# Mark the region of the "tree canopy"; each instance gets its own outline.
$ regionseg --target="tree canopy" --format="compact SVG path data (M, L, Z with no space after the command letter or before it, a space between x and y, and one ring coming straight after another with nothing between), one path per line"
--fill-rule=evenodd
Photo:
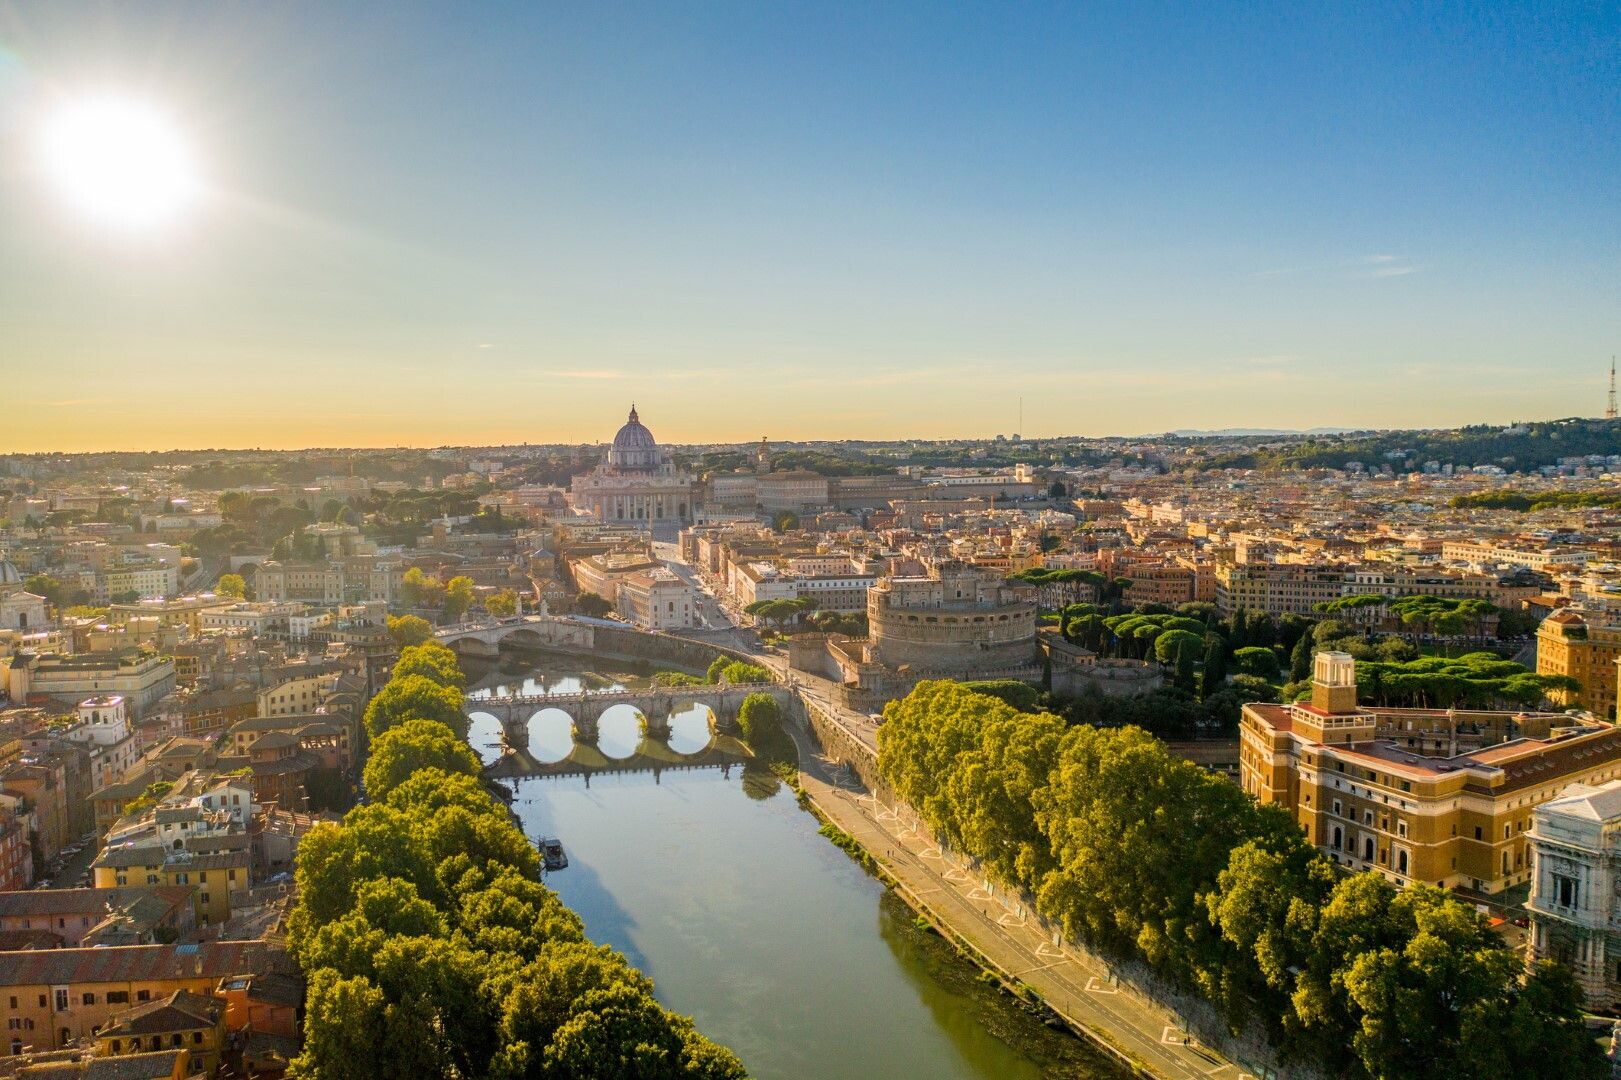
M318 823L300 844L296 867L298 901L289 923L289 944L307 979L303 1050L291 1068L296 1076L361 1080L389 1080L400 1076L522 1078L638 1077L653 1080L738 1080L746 1075L736 1056L698 1033L689 1019L664 1010L652 996L653 984L614 951L588 942L579 919L541 882L538 852L477 779L478 761L454 729L432 717L410 714L407 703L460 695L421 674L406 674L386 685L388 724L376 732L364 775L371 803L351 810L340 823Z
M948 681L924 681L907 698L889 704L878 732L880 773L946 845L980 861L986 873L1033 896L1037 910L1073 937L1109 954L1139 959L1164 978L1208 999L1234 1022L1256 1021L1288 1060L1313 1061L1330 1075L1353 1078L1566 1076L1595 1079L1608 1068L1585 1029L1573 980L1559 967L1524 968L1472 907L1422 884L1399 893L1374 872L1343 876L1280 807L1260 805L1229 782L1170 754L1161 742L1137 728L1070 727L1053 714L1019 712L1003 701Z

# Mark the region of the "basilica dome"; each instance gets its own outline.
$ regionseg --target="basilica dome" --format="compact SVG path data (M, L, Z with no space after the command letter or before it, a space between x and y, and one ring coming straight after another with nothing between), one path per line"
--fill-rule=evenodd
M623 451L634 450L638 451L655 449L657 444L651 432L640 421L637 412L633 404L630 411L627 423L620 428L613 441L613 449Z
M626 424L617 432L607 456L607 464L617 470L635 472L657 470L663 463L664 456L650 431L640 422L638 414L633 404Z

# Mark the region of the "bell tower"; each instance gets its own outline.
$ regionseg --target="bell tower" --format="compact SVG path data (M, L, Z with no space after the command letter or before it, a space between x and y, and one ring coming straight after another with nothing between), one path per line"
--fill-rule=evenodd
M1314 708L1330 714L1345 714L1358 712L1355 666L1354 658L1349 653L1327 651L1316 653L1311 686L1311 703Z

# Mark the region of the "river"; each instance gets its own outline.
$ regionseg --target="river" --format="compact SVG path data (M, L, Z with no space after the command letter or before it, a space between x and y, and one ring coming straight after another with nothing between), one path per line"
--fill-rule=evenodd
M534 778L516 781L513 806L530 837L557 836L566 846L570 867L548 875L548 883L583 919L591 938L617 948L656 981L658 998L673 1010L692 1015L703 1032L734 1049L760 1080L835 1078L1037 1080L1044 1077L1113 1080L1125 1073L1082 1040L1048 1028L991 985L939 937L916 926L910 909L817 832L817 822L769 771L735 768L598 774L593 777ZM562 668L517 676L489 673L469 690L474 696L502 686L559 692L636 683L636 677L618 671L592 676ZM603 717L599 746L610 758L625 758L641 738L633 710ZM542 760L561 759L569 750L567 723L553 715L533 725L531 751ZM708 715L701 710L672 719L671 747L684 752L700 749L708 742ZM487 760L498 751L499 725L475 714L469 739Z

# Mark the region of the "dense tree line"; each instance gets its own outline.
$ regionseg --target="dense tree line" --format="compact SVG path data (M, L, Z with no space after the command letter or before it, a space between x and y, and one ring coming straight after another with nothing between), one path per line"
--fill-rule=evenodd
M949 846L980 861L990 874L1033 895L1039 911L1072 938L1113 956L1139 959L1162 977L1208 998L1235 1025L1258 1021L1287 1059L1317 1063L1331 1076L1357 1078L1509 1078L1537 1075L1595 1079L1609 1073L1582 1021L1579 990L1566 968L1544 963L1527 970L1472 908L1427 885L1398 892L1376 872L1343 877L1278 806L1262 806L1230 783L1169 754L1162 743L1140 730L1072 727L1051 714L1029 714L955 683L935 680L888 706L879 733L879 771Z
M651 982L611 949L589 942L577 917L541 882L538 853L478 779L479 763L458 733L436 716L415 713L400 703L424 695L423 683L459 701L462 676L450 651L431 643L407 650L400 663L409 670L384 688L392 704L366 713L373 745L363 774L368 801L337 823L318 824L301 843L297 863L298 903L290 921L289 944L308 981L303 1053L293 1062L295 1075L326 1080L379 1080L398 1076L591 1079L601 1077L731 1080L746 1075L737 1057L655 1002Z
M1594 491L1527 491L1505 488L1484 492L1468 493L1456 496L1448 502L1451 507L1461 509L1505 509L1519 512L1538 511L1546 509L1582 509L1587 508L1614 509L1621 506L1621 495Z

